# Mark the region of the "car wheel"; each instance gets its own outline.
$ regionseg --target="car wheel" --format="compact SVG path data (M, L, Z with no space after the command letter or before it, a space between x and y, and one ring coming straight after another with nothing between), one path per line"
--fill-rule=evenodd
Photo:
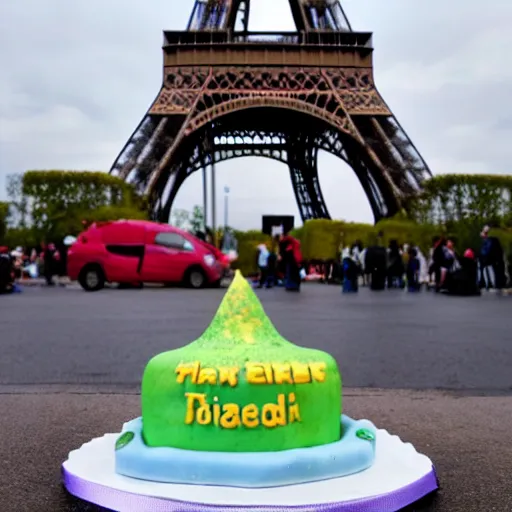
M205 284L206 280L204 273L201 268L191 268L187 273L186 282L187 286L191 288L196 289L202 288Z
M85 267L81 272L79 278L79 283L84 290L89 292L98 291L104 288L105 282L105 277L103 272L101 268L97 265L91 265Z

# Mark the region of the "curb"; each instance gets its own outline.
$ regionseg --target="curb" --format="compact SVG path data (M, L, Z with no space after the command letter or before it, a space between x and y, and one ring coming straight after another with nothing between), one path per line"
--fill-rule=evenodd
M35 279L17 280L16 285L23 287L31 288L40 287L48 287L44 279L34 278ZM62 281L56 281L54 287L57 288L78 287L79 285L77 281L64 280ZM164 286L157 283L145 283L144 286L146 288L161 288ZM227 288L231 281L229 280L223 280L221 284L221 288ZM115 288L116 284L109 284L105 287L111 288Z
M47 287L46 281L42 279L34 278L36 279L24 280L16 280L16 284L22 287ZM66 287L75 284L74 282L67 280L65 281L59 281L55 282L55 287Z

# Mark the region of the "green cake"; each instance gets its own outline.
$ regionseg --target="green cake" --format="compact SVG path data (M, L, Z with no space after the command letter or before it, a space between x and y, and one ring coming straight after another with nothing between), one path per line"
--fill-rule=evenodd
M248 282L237 272L212 322L200 338L184 347L157 355L147 364L142 381L142 417L144 442L151 447L170 447L197 451L242 452L276 451L317 446L335 442L340 440L341 380L337 365L333 357L321 351L299 347L286 340L279 334L266 314Z

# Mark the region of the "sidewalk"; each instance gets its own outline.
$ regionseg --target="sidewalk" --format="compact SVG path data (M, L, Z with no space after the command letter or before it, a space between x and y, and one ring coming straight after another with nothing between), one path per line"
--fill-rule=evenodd
M24 287L41 286L46 286L46 280L43 278L32 278L28 279L26 278L16 280L16 284ZM54 278L54 282L56 286L67 286L76 283L72 281L67 277L61 277L59 278Z
M16 281L16 284L23 287L30 287L47 286L45 278L34 278L28 279L20 279ZM54 278L55 286L67 287L72 286L79 286L78 281L72 281L67 277L61 277L59 278ZM231 278L224 278L221 282L221 288L227 288L231 282ZM164 285L157 283L144 283L144 286L148 288L162 287ZM116 286L115 284L108 284L105 286L109 287Z

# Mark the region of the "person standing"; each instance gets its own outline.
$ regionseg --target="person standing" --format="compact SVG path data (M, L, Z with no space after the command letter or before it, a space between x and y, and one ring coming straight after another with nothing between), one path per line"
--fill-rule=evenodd
M403 277L405 269L400 248L396 240L391 240L389 245L388 254L387 288L403 288Z
M267 282L268 276L268 264L269 252L266 244L260 244L258 246L257 263L259 271L259 283L258 288L262 288Z
M365 256L365 261L364 263L365 271L370 277L370 289L373 291L381 291L385 289L387 270L387 252L382 242L383 234L379 233L375 244L368 247Z
M411 292L418 292L420 289L420 262L416 248L412 246L408 248L408 258L406 272L408 291Z
M279 256L284 265L285 271L285 289L288 291L300 291L301 280L300 271L302 263L302 256L300 246L300 241L288 234L284 234L280 239L280 254Z
M482 275L486 289L491 289L502 290L506 285L506 268L504 254L500 241L497 237L489 236L490 226L485 226L481 232L482 244L480 252L480 263Z
M54 286L53 276L59 273L57 268L60 258L58 252L54 244L50 243L44 247L44 274L47 286Z
M359 263L359 253L357 247L353 246L352 248L347 248L343 251L342 260L343 277L342 286L342 293L358 293L358 281L360 273Z
M13 259L9 252L8 247L0 247L0 293L11 293L13 290L14 280L13 263Z
M269 253L267 260L267 279L265 284L268 289L272 288L276 281L277 256L275 252L275 248L273 246Z
M433 238L432 257L432 262L429 273L434 275L435 287L435 291L438 292L442 289L450 263L447 259L448 251L446 251L446 239L442 236Z

